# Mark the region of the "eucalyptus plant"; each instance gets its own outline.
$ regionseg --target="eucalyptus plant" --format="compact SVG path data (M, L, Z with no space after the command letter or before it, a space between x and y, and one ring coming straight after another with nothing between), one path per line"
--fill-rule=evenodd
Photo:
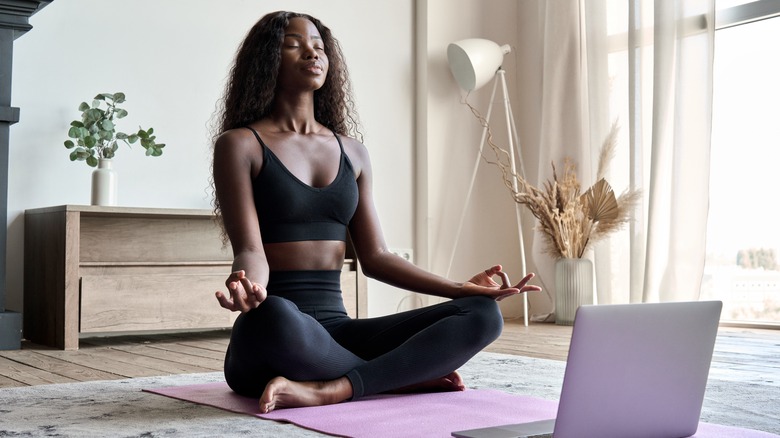
M81 103L78 108L82 113L81 120L73 120L68 131L69 140L64 141L65 148L72 150L70 154L70 161L86 161L87 166L96 167L100 159L109 159L114 157L118 147L118 142L122 141L129 146L140 140L140 144L146 151L146 155L154 157L162 155L164 144L157 143L153 128L144 131L140 126L137 132L129 134L117 131L114 120L124 118L129 112L117 106L125 102L125 93L101 93L94 97L91 105L85 102Z

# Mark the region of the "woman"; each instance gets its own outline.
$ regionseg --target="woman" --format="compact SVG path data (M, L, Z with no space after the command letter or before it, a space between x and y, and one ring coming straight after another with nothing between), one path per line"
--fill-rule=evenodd
M348 135L356 125L348 77L339 45L328 28L312 16L278 11L264 16L250 31L239 50L226 88L219 135L214 145L213 172L216 209L234 251L233 272L226 281L228 294L215 293L222 308L241 312L234 325L225 361L225 379L236 393L260 398L260 411L265 413L277 408L328 404L388 391L461 390L465 387L456 369L500 335L502 320L496 299L540 288L528 285L532 273L512 288L500 266L493 266L464 283L455 283L420 269L387 250L372 197L372 172L366 147ZM365 275L401 288L453 299L437 305L385 317L354 320L347 317L340 293L340 275L345 253L348 230ZM498 274L502 279L502 286L491 279Z

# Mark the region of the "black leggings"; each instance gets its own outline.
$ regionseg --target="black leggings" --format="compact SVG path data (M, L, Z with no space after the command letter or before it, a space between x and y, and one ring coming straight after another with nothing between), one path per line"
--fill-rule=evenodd
M225 361L225 378L230 387L239 394L256 397L261 395L268 381L279 375L295 381L317 381L330 380L346 376L351 382L355 399L442 377L453 372L500 335L504 323L497 303L490 298L478 296L461 298L423 308L377 318L351 319L344 308L340 288L340 271L283 271L271 273L267 288L269 295L260 306L239 316L234 324Z

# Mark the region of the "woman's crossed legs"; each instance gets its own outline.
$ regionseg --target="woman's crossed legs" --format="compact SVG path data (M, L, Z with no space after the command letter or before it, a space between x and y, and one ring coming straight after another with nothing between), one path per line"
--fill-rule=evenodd
M377 318L351 319L342 312L316 309L308 313L301 312L290 300L272 295L257 308L239 317L234 326L225 364L225 375L229 385L238 393L260 397L261 411L266 412L276 408L329 404L383 392L405 390L462 390L463 385L455 370L499 336L503 325L497 302L487 297L466 297L423 308Z

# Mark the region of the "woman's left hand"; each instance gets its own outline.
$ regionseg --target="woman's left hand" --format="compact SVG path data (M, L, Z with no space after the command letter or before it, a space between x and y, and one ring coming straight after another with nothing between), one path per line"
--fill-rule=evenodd
M530 285L526 284L534 277L535 273L529 273L518 283L514 286L511 285L508 274L503 271L501 265L496 265L474 276L464 284L464 288L468 291L468 295L487 295L499 301L510 296L526 292L541 291L540 286ZM497 275L501 278L502 284L499 284L492 278Z

